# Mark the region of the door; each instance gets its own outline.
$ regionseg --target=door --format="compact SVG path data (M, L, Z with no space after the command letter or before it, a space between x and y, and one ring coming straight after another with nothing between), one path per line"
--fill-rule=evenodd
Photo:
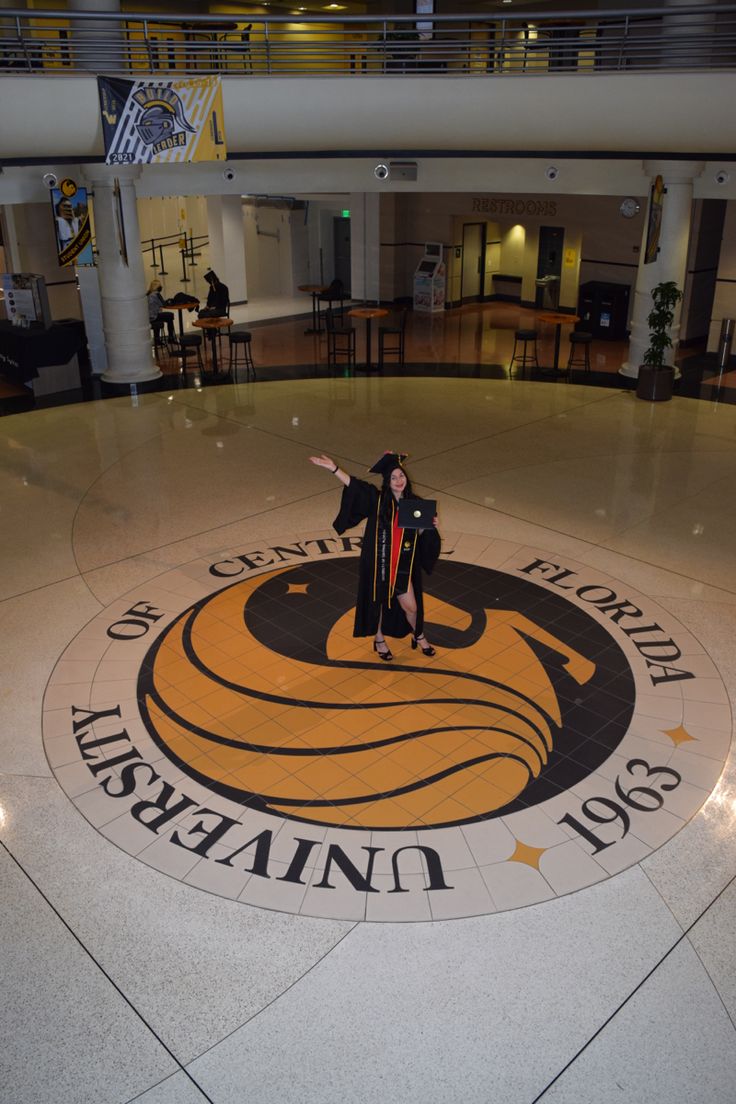
M346 296L350 298L351 278L351 251L350 218L335 217L333 221L334 259L334 277L342 282Z
M460 297L462 303L477 301L483 296L483 258L485 243L485 223L480 223L463 224L463 244Z
M536 308L555 309L559 302L559 291L562 266L564 238L564 228L540 226L537 272L536 303Z

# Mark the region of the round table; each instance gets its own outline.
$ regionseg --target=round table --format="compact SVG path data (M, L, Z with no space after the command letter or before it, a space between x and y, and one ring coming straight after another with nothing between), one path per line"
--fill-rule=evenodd
M318 298L320 294L326 291L329 285L305 284L297 286L299 291L312 294L312 327L305 330L305 334L322 333L319 323Z
M217 358L217 343L216 339L220 330L227 328L233 325L233 320L226 317L213 317L209 318L199 318L192 324L196 327L209 332L212 346L212 374L216 376L219 372L219 368Z
M552 370L555 372L559 372L559 357L561 333L561 326L565 323L575 324L580 321L579 316L560 312L541 312L536 315L537 320L555 325L555 339L554 354Z
M165 303L165 309L169 309L173 311L177 311L179 315L179 330L180 342L183 337L183 310L196 310L199 306L199 300L191 300L187 301L174 303Z
M357 307L348 311L348 316L364 319L366 324L366 362L363 370L368 371L372 371L371 352L371 325L373 319L387 316L390 312L386 309L378 307Z

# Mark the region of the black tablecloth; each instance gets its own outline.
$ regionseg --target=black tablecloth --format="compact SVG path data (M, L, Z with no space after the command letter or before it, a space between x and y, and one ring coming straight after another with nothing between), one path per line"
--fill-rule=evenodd
M0 374L17 385L39 377L38 369L47 366L67 364L85 346L86 340L84 324L81 320L72 319L53 323L49 329L22 328L0 319Z

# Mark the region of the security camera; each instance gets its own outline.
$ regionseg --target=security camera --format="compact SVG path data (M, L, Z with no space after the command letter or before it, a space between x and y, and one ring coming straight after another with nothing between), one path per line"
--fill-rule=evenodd
M551 165L545 170L545 174L546 179L550 181L554 181L557 179L559 172L558 167Z
M720 185L724 185L729 182L730 178L730 174L725 170L719 170L715 175L715 182Z
M225 168L222 174L224 181L233 181L236 177L236 173L234 169L229 167Z
M382 181L388 179L390 172L388 165L384 163L380 163L374 167L374 175L376 179Z
M58 179L56 174L50 172L44 174L42 179L45 186L50 190L56 188L58 183Z

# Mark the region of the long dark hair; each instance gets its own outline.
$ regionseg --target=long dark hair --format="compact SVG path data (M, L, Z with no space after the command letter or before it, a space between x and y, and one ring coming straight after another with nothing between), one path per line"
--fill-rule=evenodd
M382 484L379 511L379 518L381 522L386 525L391 525L392 519L392 504L395 500L390 485L390 479L391 475L397 468L393 468L384 479ZM406 485L402 493L402 498L419 498L414 491L408 474L404 468L399 465L396 465L403 471L406 478Z

